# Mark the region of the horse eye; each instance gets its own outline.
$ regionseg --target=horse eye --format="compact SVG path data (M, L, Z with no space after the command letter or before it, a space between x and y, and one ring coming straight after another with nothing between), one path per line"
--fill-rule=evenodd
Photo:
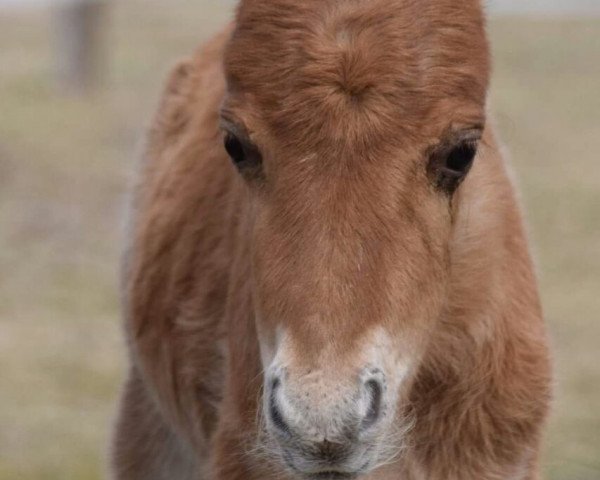
M429 164L429 171L435 184L439 189L451 194L456 190L469 171L473 163L477 150L477 143L473 141L464 141L450 149L446 148L439 149L432 154Z
M225 149L228 154L236 166L238 166L243 163L246 159L246 153L244 147L241 142L236 136L231 133L227 133L225 137L224 144Z
M263 174L262 169L262 156L257 147L248 140L239 137L231 132L226 132L224 140L224 147L227 153L236 167L246 179L257 179L262 178Z
M445 166L450 171L465 175L469 170L473 162L476 152L476 145L470 142L466 142L452 149L447 157Z

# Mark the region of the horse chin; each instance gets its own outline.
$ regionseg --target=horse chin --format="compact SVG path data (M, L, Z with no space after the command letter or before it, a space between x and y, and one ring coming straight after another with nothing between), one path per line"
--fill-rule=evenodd
M383 466L393 463L399 459L405 449L406 439L412 424L407 418L401 419L397 418L398 422L405 426L398 428L397 422L393 422L368 437L346 445L347 454L337 462L312 456L310 445L295 441L291 442L282 437L280 432L270 430L265 425L262 431L260 442L260 449L264 453L260 457L274 470L287 473L291 478L298 480L350 480L363 478Z
M356 465L347 465L343 464L333 465L323 465L315 464L311 467L309 462L305 462L301 467L288 460L284 461L284 467L293 477L304 480L351 480L362 476L373 470L370 465L375 462L367 460L357 468ZM283 457L286 457L284 453Z
M332 470L330 471L323 471L305 474L300 473L296 473L296 475L305 480L350 480L355 479L368 472L369 471L347 472L343 472Z

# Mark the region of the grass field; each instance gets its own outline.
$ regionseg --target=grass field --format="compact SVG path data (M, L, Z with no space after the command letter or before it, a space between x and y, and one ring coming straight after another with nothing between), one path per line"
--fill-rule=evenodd
M133 0L116 3L111 16L109 63L103 89L88 97L69 97L57 94L53 84L52 25L47 11L0 12L0 480L94 480L104 476L105 453L118 386L123 374L124 354L119 325L116 283L124 194L138 142L156 102L161 82L170 65L221 26L229 14L219 1ZM557 380L557 400L547 439L545 469L550 480L600 480L600 214L600 92L600 20L555 20L495 19L489 26L496 56L491 109L512 156L526 206L540 274L543 300L554 343Z

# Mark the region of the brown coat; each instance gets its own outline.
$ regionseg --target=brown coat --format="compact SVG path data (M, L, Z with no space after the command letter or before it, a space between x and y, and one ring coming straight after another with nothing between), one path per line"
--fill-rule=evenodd
M114 478L244 480L292 477L260 444L263 378L259 338L273 338L283 311L296 348L312 358L326 348L332 331L342 346L329 356L342 367L364 332L378 324L402 345L412 366L397 402L407 425L396 458L364 475L373 479L434 480L537 479L541 431L549 405L551 380L545 331L532 267L515 194L491 127L486 124L473 167L455 193L439 193L428 183L431 172L414 161L409 168L393 166L392 158L415 159L449 131L445 119L457 115L452 124L484 125L489 58L478 1L425 0L421 3L393 0L321 2L337 6L321 11L314 0L243 1L232 41L230 29L215 38L194 57L179 64L171 75L151 129L136 194L123 280L125 314L131 364L112 450ZM239 175L223 149L220 111L242 120L264 156L261 174ZM424 320L417 324L387 325L382 319L387 303ZM359 258L357 235L365 258L359 278L347 258ZM321 228L324 221L338 229L324 240ZM403 214L392 209L389 198L399 198ZM323 244L335 246L328 257L319 255ZM396 258L409 267L390 269ZM310 324L311 315L319 315L320 323ZM346 173L335 176L342 161ZM308 312L307 302L319 305Z

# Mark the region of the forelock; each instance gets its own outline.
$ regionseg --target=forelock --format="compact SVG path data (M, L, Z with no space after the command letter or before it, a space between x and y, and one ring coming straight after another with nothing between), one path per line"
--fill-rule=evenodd
M488 79L488 54L481 9L478 0L299 0L254 0L242 3L238 12L237 25L227 51L225 65L229 88L251 96L264 119L277 134L295 133L295 138L304 138L308 142L334 142L351 143L354 148L367 147L383 135L409 136L429 119L438 104L448 98L459 98L484 105Z

